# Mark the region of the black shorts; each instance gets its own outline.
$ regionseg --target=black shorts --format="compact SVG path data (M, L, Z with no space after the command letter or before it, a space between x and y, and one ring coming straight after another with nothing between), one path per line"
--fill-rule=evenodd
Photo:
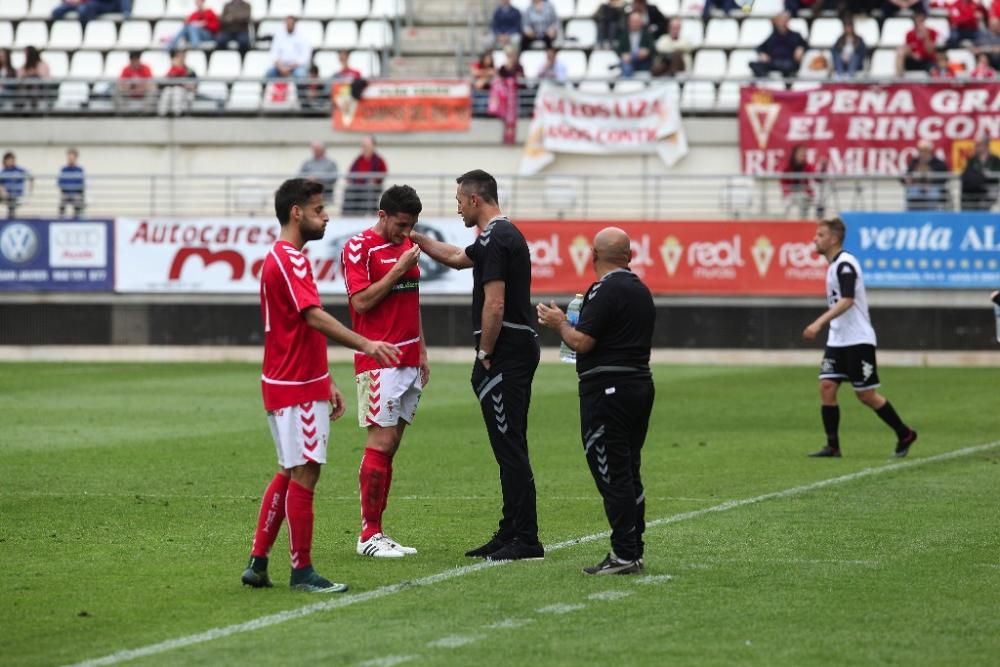
M834 380L838 383L849 379L855 391L862 391L877 388L880 384L877 368L875 345L863 344L843 347L826 347L818 379Z

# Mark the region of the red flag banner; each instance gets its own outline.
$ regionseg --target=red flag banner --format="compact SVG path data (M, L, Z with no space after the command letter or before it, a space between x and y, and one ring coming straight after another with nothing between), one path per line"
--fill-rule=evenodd
M1000 142L1000 82L980 82L871 85L855 84L831 84L804 91L778 91L750 86L742 87L739 121L742 172L753 175L768 174L784 171L794 145L804 145L813 162L827 161L827 172L835 174L904 174L920 140L929 140L938 154L955 173L961 171L977 137L985 134Z

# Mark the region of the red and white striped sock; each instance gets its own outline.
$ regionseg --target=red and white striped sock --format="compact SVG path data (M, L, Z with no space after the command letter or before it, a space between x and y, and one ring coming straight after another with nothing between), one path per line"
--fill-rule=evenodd
M294 481L290 481L286 498L286 514L289 532L289 544L292 568L298 569L311 565L311 548L314 520L313 502L314 491L303 486Z
M251 553L252 557L267 557L275 541L286 513L285 504L290 478L279 472L274 477L269 484L262 499Z

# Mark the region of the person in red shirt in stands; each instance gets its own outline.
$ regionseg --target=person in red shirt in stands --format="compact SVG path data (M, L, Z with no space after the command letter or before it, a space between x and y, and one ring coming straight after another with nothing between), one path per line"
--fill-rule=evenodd
M122 71L119 77L118 90L118 97L132 101L148 101L153 92L152 77L152 71L148 66L141 62L142 51L129 51L129 62Z
M956 0L947 7L949 23L951 31L945 48L958 48L963 40L975 43L979 37L982 30L981 20L986 17L986 8L976 0Z
M344 50L340 50L338 54L340 69L333 75L333 79L338 82L350 82L362 78L362 73L358 70L350 67L349 62L350 51Z
M197 49L203 42L215 40L220 28L220 20L213 10L205 8L205 0L195 0L196 10L188 16L181 30L177 33L168 46L168 51L176 51L182 41L186 41L189 46Z
M907 33L904 45L897 50L897 75L902 76L905 71L930 71L935 65L937 61L937 50L936 41L938 36L936 31L926 25L927 15L925 11L915 11L913 18L915 28Z
M375 152L375 137L367 136L362 139L361 146L361 153L354 161L349 170L348 184L344 194L343 215L363 215L372 213L377 210L383 181L387 169L387 165L381 156ZM373 174L366 177L362 174Z
M970 73L970 77L974 79L992 79L996 77L996 73L990 63L988 56L984 53L979 53L976 57L976 66Z

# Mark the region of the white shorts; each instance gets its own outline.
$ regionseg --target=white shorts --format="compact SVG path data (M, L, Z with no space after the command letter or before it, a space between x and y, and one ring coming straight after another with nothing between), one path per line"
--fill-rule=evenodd
M326 401L316 401L278 409L267 413L267 417L277 452L278 464L285 469L303 465L307 462L326 463L327 457L327 447L330 428L329 405Z
M400 367L366 371L358 374L356 378L358 401L358 424L363 428L374 425L388 427L397 425L400 419L412 424L422 390L419 368L413 367Z

